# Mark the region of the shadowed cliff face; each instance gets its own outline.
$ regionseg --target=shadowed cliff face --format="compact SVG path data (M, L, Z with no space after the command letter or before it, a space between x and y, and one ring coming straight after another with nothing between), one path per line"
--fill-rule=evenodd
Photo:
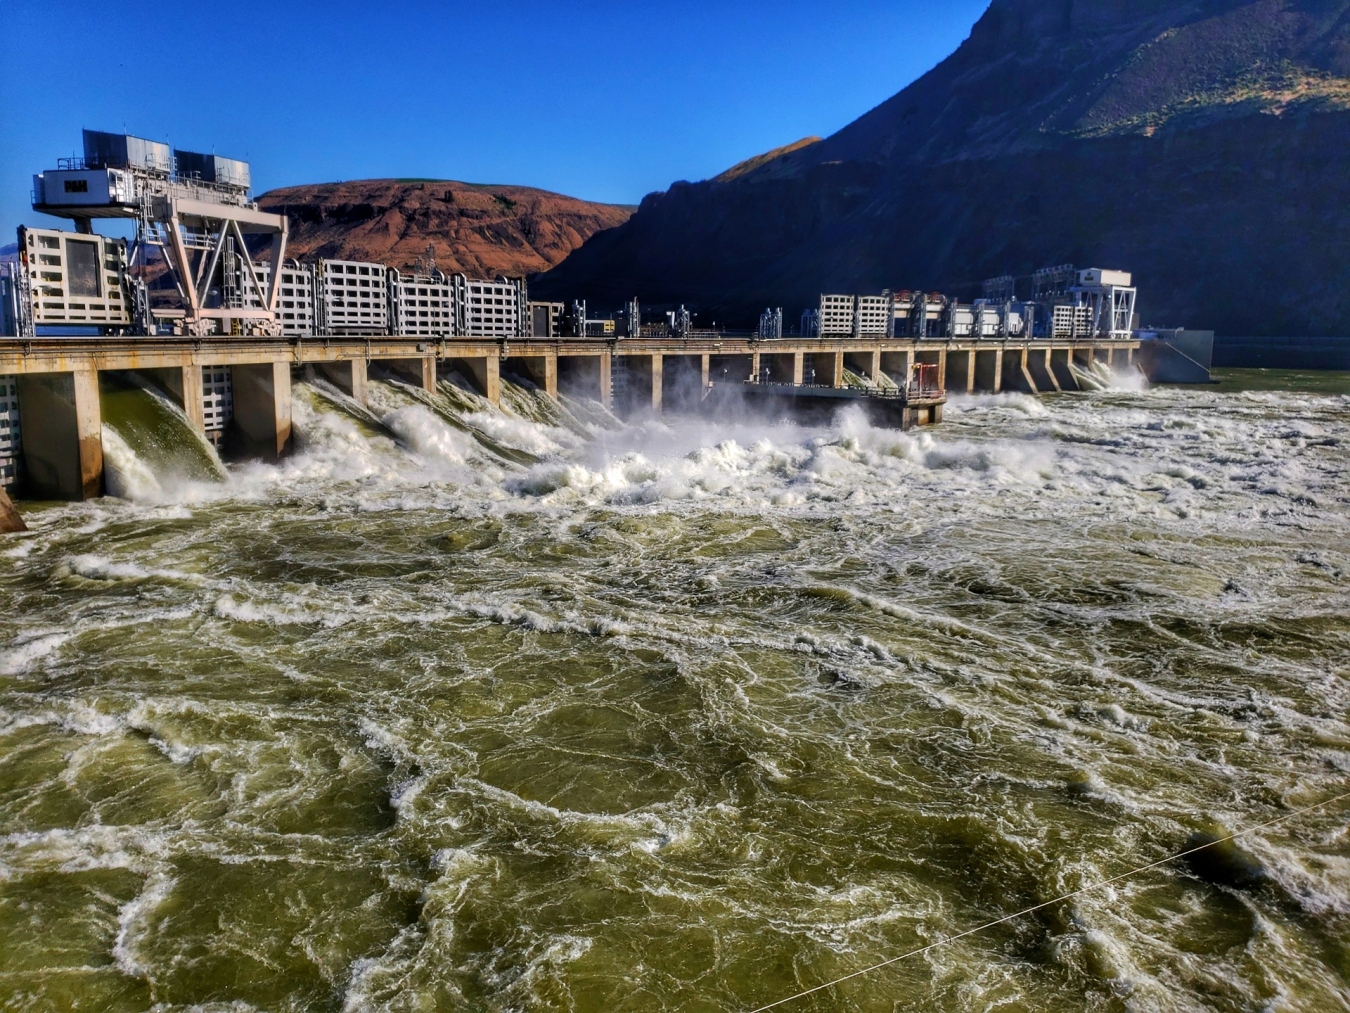
M1144 318L1243 333L1348 333L1346 185L1341 167L1350 114L1350 0L1167 3L1066 0L995 0L960 49L927 75L824 141L781 154L726 182L682 183L647 197L627 225L598 235L533 286L536 291L605 299L687 300L747 321L765 304L810 305L821 291L937 286L969 298L980 278L1069 261L1125 267L1137 273Z
M523 274L545 270L559 262L597 231L618 226L632 214L632 207L598 204L527 187L469 184L453 181L368 180L281 188L264 194L257 201L265 211L288 214L290 231L288 255L378 261L400 269L410 268L432 246L439 270L463 271L476 277Z

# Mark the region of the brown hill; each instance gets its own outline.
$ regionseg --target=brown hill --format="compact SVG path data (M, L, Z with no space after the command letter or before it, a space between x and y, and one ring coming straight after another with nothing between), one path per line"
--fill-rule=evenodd
M810 136L787 145L781 146L738 163L713 178L713 182L726 182L744 175L769 163L801 149L817 143L823 139L818 136Z
M448 272L461 271L475 277L527 274L550 269L597 232L619 226L634 212L632 207L600 204L523 186L469 184L456 181L381 179L287 187L269 191L257 199L264 211L287 214L289 221L288 255L300 258L320 257L376 261L403 270L412 268L431 244L438 269Z
M625 226L599 235L531 286L539 294L567 293L605 303L636 296L651 305L685 300L719 319L751 321L763 305L808 306L821 291L876 291L884 287L942 289L965 298L978 294L979 279L1065 262L1132 269L1146 322L1216 327L1222 334L1350 334L1350 175L1342 168L1350 142L1350 0L994 0L959 50L913 84L825 140L773 158L730 179L678 184L646 198Z

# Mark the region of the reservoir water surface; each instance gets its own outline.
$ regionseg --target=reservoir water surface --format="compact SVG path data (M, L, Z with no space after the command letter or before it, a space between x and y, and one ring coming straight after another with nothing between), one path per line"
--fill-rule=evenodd
M447 380L434 395L372 379L368 409L313 380L295 386L296 453L278 465L221 465L154 393L128 383L103 395L111 498L24 507L30 533L0 537L0 1011L712 1011L749 1009L1181 849L1193 833L1237 830L1347 790L1350 760L1350 374L1228 373L1219 386L953 398L942 426L900 434L845 414L828 427L680 418L622 424L598 406L506 384L502 411ZM1171 864L783 1007L802 1011L1350 1010L1350 806L1343 803L1243 839L1266 876L1239 889Z

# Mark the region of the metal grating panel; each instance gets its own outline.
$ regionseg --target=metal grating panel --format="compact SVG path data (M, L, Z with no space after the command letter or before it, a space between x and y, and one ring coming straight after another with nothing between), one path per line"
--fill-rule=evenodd
M321 260L319 264L320 293L316 299L322 304L325 334L340 335L389 334L388 295L386 289L386 267L380 263Z
M127 270L125 240L27 227L20 229L21 251L21 270L27 270L33 325L74 324L84 326L129 327L132 321Z
M850 295L833 295L821 294L818 321L819 330L818 334L822 336L833 334L852 334L854 321L854 297Z
M0 378L0 486L11 487L16 483L22 447L17 389L17 376L3 374Z
M517 285L510 282L469 281L467 285L467 337L512 337L521 333L520 303L520 293Z
M203 413L204 428L208 437L214 442L218 442L233 416L232 375L230 366L202 366Z
M438 273L431 276L412 275L404 277L392 269L389 274L389 285L394 333L401 336L425 336L434 337L455 335L455 318L454 309L455 287L450 279Z

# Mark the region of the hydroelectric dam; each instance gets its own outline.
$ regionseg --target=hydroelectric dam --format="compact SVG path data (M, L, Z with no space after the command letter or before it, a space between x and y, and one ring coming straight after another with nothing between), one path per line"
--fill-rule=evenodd
M999 341L791 338L514 339L484 340L382 336L317 338L160 335L0 338L0 374L11 405L5 482L19 498L80 500L104 494L100 373L136 372L175 401L197 431L217 442L229 434L244 455L275 462L291 447L291 385L309 371L364 405L368 372L372 369L432 392L439 377L457 373L493 404L500 404L502 374L523 378L554 399L561 390L597 400L621 418L722 410L727 401L708 397L712 392L770 390L781 407L784 392L819 402L821 395L850 393L846 379L865 378L877 396L895 406L901 428L940 422L948 388L965 392L1078 390L1095 368L1133 369L1138 341L1029 339Z

